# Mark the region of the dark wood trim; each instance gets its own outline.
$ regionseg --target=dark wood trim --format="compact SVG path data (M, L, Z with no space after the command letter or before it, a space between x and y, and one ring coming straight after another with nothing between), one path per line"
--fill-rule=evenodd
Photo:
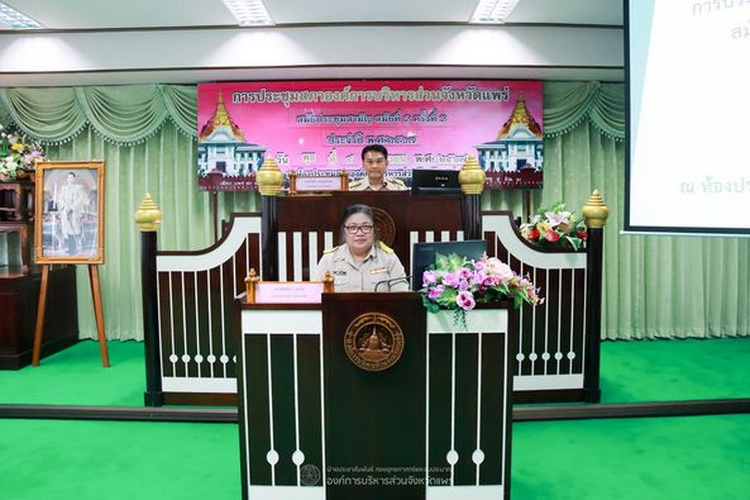
M601 317L602 299L603 291L602 287L603 277L603 228L588 228L587 248L586 309L586 335L584 349L585 356L583 388L584 392L584 403L597 403L601 402L600 367Z
M616 418L660 417L670 417L733 414L745 414L750 413L750 398L736 399L704 400L634 403L612 404L588 404L564 406L537 406L515 407L513 413L515 422L557 420Z
M735 399L705 400L611 404L586 404L563 406L558 405L542 406L514 406L513 411L513 422L616 418L669 417L735 414L750 414L750 398ZM0 405L0 418L75 420L153 421L176 422L229 423L238 423L237 408L214 409L155 408L35 405Z
M513 400L514 404L536 404L559 403L574 403L584 401L584 393L583 389L551 389L549 390L514 391L513 396Z
M146 390L144 394L144 405L151 407L163 406L163 397L161 383L160 347L159 343L158 320L157 277L156 257L157 251L157 231L142 231L141 236L141 267L142 305L144 328L144 335L146 382Z
M478 239L482 239L482 229L480 207L480 195L471 195L463 194L461 201L462 218L464 234L464 238L468 240Z
M237 423L237 412L236 408L217 409L150 408L134 407L63 406L46 405L8 405L0 407L0 418L41 419L68 420L142 421L187 422Z
M261 224L262 264L261 277L265 280L271 281L278 280L279 273L278 254L278 199L274 196L261 196L262 216Z
M163 392L163 405L194 405L198 406L202 405L207 406L237 406L237 395L225 393L216 394L212 393L177 393Z

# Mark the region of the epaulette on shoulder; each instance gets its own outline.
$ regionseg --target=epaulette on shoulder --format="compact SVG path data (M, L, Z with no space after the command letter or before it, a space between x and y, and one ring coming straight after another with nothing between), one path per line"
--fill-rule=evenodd
M394 184L405 186L405 183L399 178L392 178L388 179L388 182L392 182Z
M386 253L392 254L393 252L394 254L394 250L381 241L380 240L379 245L380 249Z
M324 250L324 254L327 254L335 252L340 246L341 245L333 247Z
M356 180L349 183L349 188L356 187L360 186L362 184L362 180Z

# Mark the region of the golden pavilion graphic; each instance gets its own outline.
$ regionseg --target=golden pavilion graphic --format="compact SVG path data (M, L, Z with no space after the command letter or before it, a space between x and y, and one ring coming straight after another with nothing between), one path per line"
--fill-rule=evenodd
M521 91L510 115L499 131L494 141L482 143L476 146L480 165L487 175L487 181L490 188L541 188L542 184L543 156L543 135L542 128L527 108L524 95Z
M197 151L198 161L199 187L210 190L222 190L235 191L253 189L255 174L262 164L266 150L264 146L248 142L242 130L234 121L230 115L224 103L223 94L219 91L215 111L202 127L198 135L198 146Z

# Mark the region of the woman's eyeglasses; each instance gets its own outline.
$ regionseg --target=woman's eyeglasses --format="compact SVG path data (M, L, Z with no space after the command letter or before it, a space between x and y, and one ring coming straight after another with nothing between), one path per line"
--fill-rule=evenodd
M344 226L344 228L348 234L353 234L351 235L357 234L357 232L361 230L363 234L370 234L373 230L375 226L368 224L362 225L348 225Z

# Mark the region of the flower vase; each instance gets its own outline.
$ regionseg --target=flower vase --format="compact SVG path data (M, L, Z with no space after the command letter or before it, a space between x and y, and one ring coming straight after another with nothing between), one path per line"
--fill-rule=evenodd
M473 333L508 332L509 316L509 303L505 302L492 306L470 310L465 312L465 325L456 323L454 314L454 310L450 310L442 309L434 313L427 313L427 331L432 334L443 333L463 333L461 332Z
M25 181L34 182L35 178L34 174L36 173L34 171L24 170L18 170L16 180L21 181Z
M10 174L6 173L0 173L0 182L8 183L17 182L34 182L35 178L34 175L34 171L20 170L15 171L15 176L11 176Z

